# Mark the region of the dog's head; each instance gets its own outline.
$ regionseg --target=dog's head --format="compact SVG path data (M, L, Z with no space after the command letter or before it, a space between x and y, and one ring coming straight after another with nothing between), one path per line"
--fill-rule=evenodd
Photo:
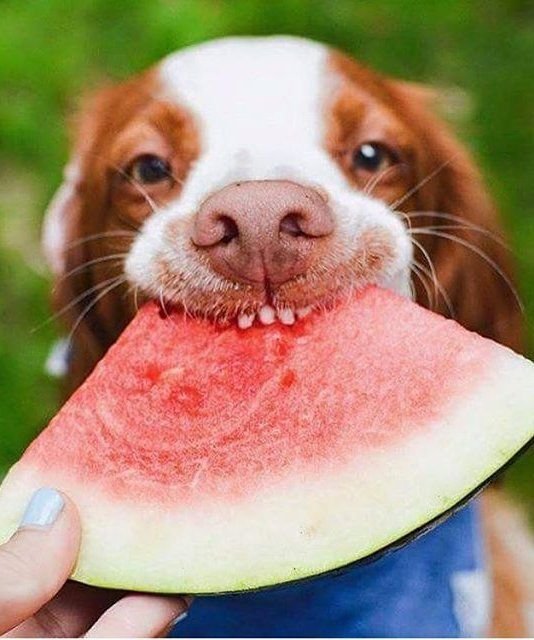
M421 88L382 77L321 44L289 37L235 38L211 42L172 55L136 79L102 91L90 103L79 121L77 142L64 184L49 209L45 224L45 249L58 280L58 305L68 305L70 324L76 324L74 357L82 379L132 315L136 297L153 298L220 322L237 322L243 329L255 322L293 322L314 307L327 306L351 290L371 283L418 296L421 302L455 316L468 327L517 347L520 322L510 293L504 251L491 235L496 226L494 212L471 161L429 109L429 93Z

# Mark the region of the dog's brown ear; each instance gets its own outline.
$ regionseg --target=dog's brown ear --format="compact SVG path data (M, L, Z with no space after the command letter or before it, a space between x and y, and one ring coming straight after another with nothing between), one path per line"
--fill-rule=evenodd
M107 255L125 250L120 238L112 238L109 229L109 188L110 168L107 157L109 140L132 116L137 110L153 99L153 72L149 71L131 80L118 84L111 84L86 97L77 117L73 120L74 140L72 158L66 169L64 181L48 207L43 224L43 249L55 279L53 302L55 310L61 312L62 323L71 337L71 350L68 374L68 387L73 390L83 381L123 328L128 319L125 312L124 287L118 283L117 288L111 287L111 278L118 275L119 264L100 260Z
M98 123L109 109L115 92L119 90L121 85L107 87L86 97L72 122L71 132L72 144L71 157L63 172L63 182L55 193L45 212L42 227L42 248L49 267L55 277L61 276L65 271L69 243L75 238L79 226L82 201L82 190L88 157L93 153L93 147L99 128Z
M103 353L103 345L95 319L88 316L82 323L77 321L94 298L89 289L95 286L90 269L83 267L94 258L92 251L95 245L89 239L99 230L91 227L91 220L87 220L87 193L91 191L86 174L91 171L91 161L92 147L96 138L98 117L111 101L114 88L106 88L87 99L73 122L73 148L71 158L65 169L63 182L57 190L45 212L42 228L42 248L49 267L53 275L52 306L59 315L59 321L69 338L69 359L67 375L67 391L74 390L86 377ZM75 325L75 332L71 334Z
M503 245L503 235L496 210L486 187L470 155L439 118L434 115L431 105L434 98L420 87L394 81L390 83L395 103L400 115L415 129L419 141L418 160L419 174L416 178L420 185L410 205L411 226L421 230L412 232L415 239L422 244L432 258L438 280L448 295L450 304L439 294L439 311L447 315L452 315L448 307L452 308L455 319L468 328L520 351L523 343L523 316L516 295L510 252ZM420 286L418 292L420 301L427 304L427 294ZM428 269L424 254L419 250L416 257ZM413 208L422 213L414 216Z
M98 114L104 108L106 99L110 93L110 88L87 97L75 118L73 118L71 135L72 141L71 157L63 172L63 182L55 193L45 212L42 227L42 248L49 267L55 277L60 277L65 271L68 245L75 235L78 226L82 199L81 189L87 156L91 152L91 148L97 129L96 123Z
M78 159L67 164L64 173L64 180L53 197L45 213L42 229L42 242L43 250L54 279L52 293L52 305L55 312L59 314L59 320L66 333L70 334L78 317L91 299L83 294L92 286L83 271L83 265L90 259L87 252L87 247L80 232L83 201L81 190L82 178L81 165ZM69 336L67 372L67 391L73 390L84 379L91 369L90 363L97 360L100 349L92 329L83 321L76 329L75 334Z

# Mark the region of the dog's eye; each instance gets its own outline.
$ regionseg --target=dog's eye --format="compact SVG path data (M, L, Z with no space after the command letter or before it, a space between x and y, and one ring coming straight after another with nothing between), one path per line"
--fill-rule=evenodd
M154 184L171 178L171 169L169 163L161 157L150 154L146 154L140 156L133 161L127 170L127 174L135 181L142 184Z
M352 165L354 170L359 171L363 171L367 173L376 173L384 170L398 163L398 158L394 152L386 146L380 143L372 142L366 142L356 149L352 155Z

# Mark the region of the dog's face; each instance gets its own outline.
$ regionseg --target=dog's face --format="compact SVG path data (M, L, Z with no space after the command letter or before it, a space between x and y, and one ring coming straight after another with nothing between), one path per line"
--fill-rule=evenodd
M413 236L413 226L431 229L436 220L454 222L454 215L491 228L494 218L475 171L461 149L428 112L423 90L380 77L321 44L295 38L228 38L174 53L147 74L98 95L80 123L79 138L64 186L50 208L45 227L45 248L57 275L68 273L59 290L62 304L88 293L72 306L92 304L85 321L99 351L103 351L132 313L133 305L119 295L106 295L128 283L130 301L139 294L221 322L237 322L242 328L277 320L290 325L312 308L326 306L353 289L374 283L408 295L435 286L442 305L453 306L454 292L446 292L447 284L462 277L458 247L450 249L451 266L423 262L431 251L436 262L445 237ZM423 284L409 280L414 268ZM412 239L418 249L414 260Z
M396 200L410 186L403 163L412 152L407 134L398 119L367 92L360 95L344 76L324 46L304 41L277 38L264 40L237 39L209 44L169 57L157 71L160 97L181 112L198 144L194 163L179 173L180 189L171 194L177 147L167 149L173 130L155 132L143 143L154 145L151 159L142 160L143 149L139 146L125 164L139 162L138 172L159 162L161 181L167 185L166 204L150 215L134 243L125 264L128 279L146 293L187 307L191 312L238 320L243 327L251 323L257 313L260 321L277 317L289 323L302 309L323 303L348 288L374 282L408 292L411 245L399 216L392 212L382 199ZM369 195L362 190L379 173L385 174L380 194ZM349 101L351 110L361 118L348 124L344 112ZM160 188L153 193L155 201L164 194Z

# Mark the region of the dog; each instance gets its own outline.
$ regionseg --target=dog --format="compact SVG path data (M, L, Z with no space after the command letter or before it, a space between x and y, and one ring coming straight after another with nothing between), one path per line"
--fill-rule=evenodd
M434 113L436 95L425 87L385 77L325 45L303 39L279 36L266 38L230 38L213 41L172 54L150 70L124 83L106 87L87 101L75 124L76 137L64 181L48 208L43 227L43 248L55 277L54 304L64 319L70 338L66 381L70 393L84 380L146 299L154 299L222 324L235 323L244 331L253 324L296 323L312 309L328 306L350 291L371 283L393 290L519 352L522 347L522 316L516 298L510 261L502 242L497 213L471 157ZM521 517L495 488L459 516L397 553L346 578L319 579L300 591L298 585L282 591L198 601L179 635L206 635L526 635L531 570L525 564L533 549ZM471 545L471 560L407 602L438 565L448 564L443 556L458 557ZM336 619L340 597L353 603L343 607L342 622ZM296 619L313 621L313 628L293 623ZM316 618L318 605L325 613L325 620ZM443 616L431 615L442 602ZM386 582L398 585L390 591L382 589Z

